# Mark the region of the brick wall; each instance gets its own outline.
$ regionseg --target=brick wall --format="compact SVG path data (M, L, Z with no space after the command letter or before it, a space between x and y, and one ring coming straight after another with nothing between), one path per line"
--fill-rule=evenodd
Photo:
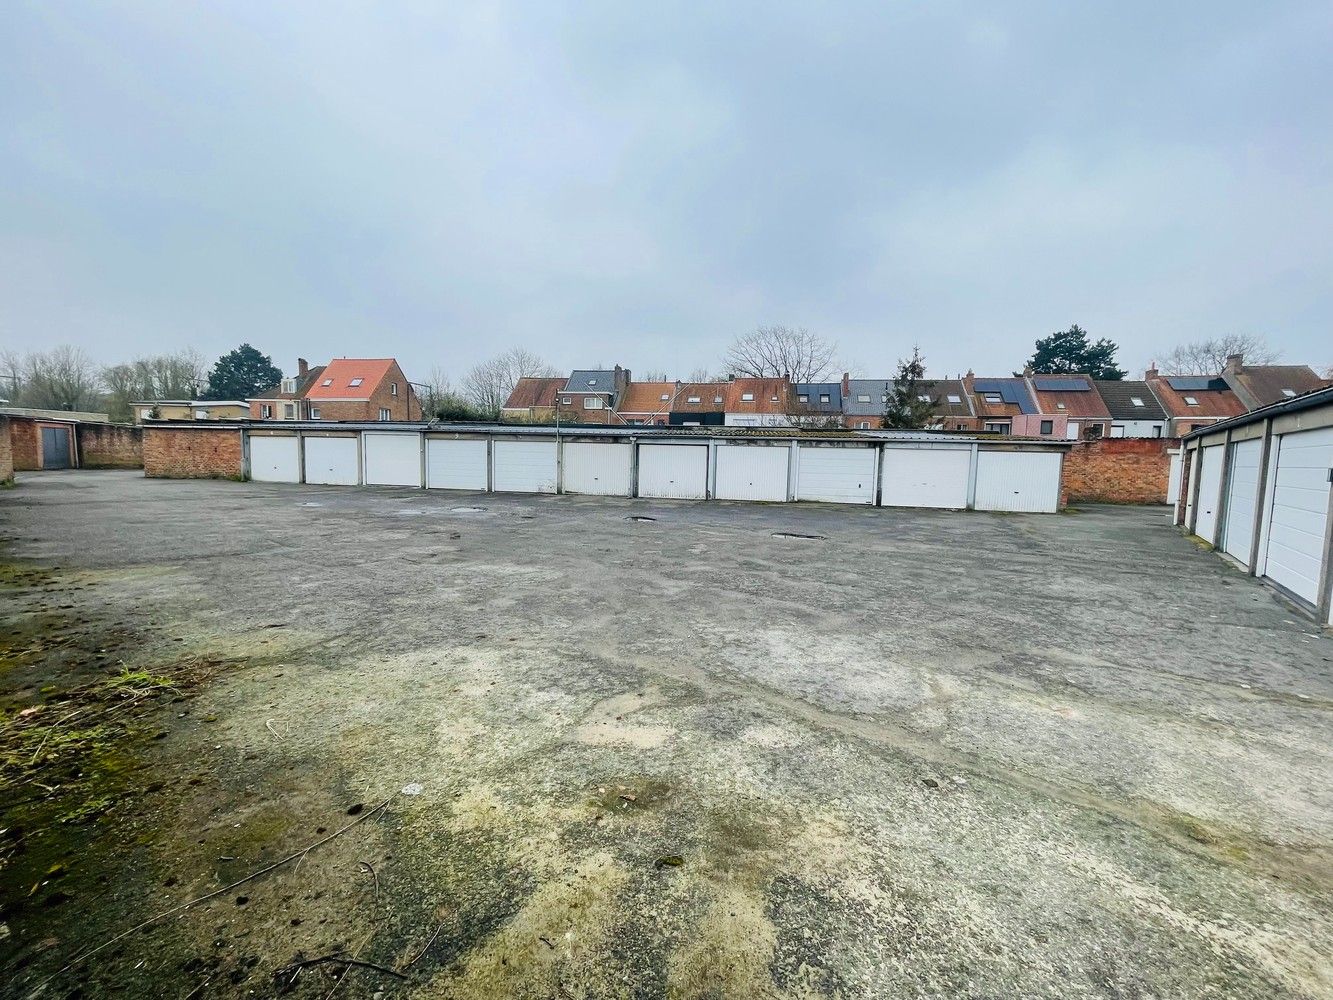
M11 451L13 467L18 471L31 471L40 469L40 433L34 420L23 418L10 418Z
M203 429L193 426L175 428L146 426L143 431L142 452L145 475L149 477L174 478L224 478L239 477L242 472L242 434L239 428Z
M7 483L13 479L14 470L11 437L11 421L6 417L0 415L0 483Z
M143 468L143 428L138 426L110 424L79 424L76 429L80 463L83 468Z
M1075 443L1065 458L1061 489L1069 503L1088 502L1138 504L1159 504L1167 502L1170 458L1167 450L1179 446L1178 439L1162 438L1152 439L1107 438Z

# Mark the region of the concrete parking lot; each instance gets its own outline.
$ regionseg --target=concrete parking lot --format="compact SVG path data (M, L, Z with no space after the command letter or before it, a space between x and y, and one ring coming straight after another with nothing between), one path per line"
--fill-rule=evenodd
M120 671L167 678L103 726L116 745L71 776L6 788L0 980L14 996L36 989L139 996L327 995L344 973L343 996L468 997L1330 997L1333 643L1257 584L1175 533L1160 508L1094 508L1061 515L999 515L792 505L674 502L147 480L132 472L29 474L0 498L7 667L0 675L6 719ZM120 938L121 932L320 843L271 872Z

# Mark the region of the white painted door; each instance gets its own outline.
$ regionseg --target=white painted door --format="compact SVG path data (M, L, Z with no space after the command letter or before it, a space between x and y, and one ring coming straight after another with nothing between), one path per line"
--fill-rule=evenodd
M787 497L790 448L786 445L734 445L724 444L717 447L716 495L721 499L772 501L785 501Z
M479 491L487 491L487 440L427 438L427 488Z
M886 447L882 458L881 477L881 505L888 506L957 509L966 509L971 457L971 448L924 448Z
M568 442L564 444L563 465L563 491L567 493L598 495L629 496L631 487L631 445L627 443L597 442Z
M797 500L855 504L874 504L875 449L871 447L824 447L801 444L798 449Z
M357 485L359 481L358 456L358 439L354 437L325 437L305 436L304 444L305 482L309 484L340 485Z
M498 492L539 493L556 493L557 463L556 443L552 441L523 441L496 439L493 446L493 470L494 490Z
M1055 512L1058 507L1062 455L1058 452L1016 452L983 450L978 453L975 506L980 510L1031 512Z
M1283 435L1275 442L1278 452L1264 575L1313 605L1318 603L1318 591L1329 504L1330 472L1333 468L1333 427Z
M707 488L707 445L641 444L639 448L638 497L686 499L705 499Z
M368 485L380 485L420 487L422 483L421 466L421 436L413 432L365 432L363 438L364 482Z
M1224 551L1248 567L1253 533L1254 514L1256 509L1261 442L1256 439L1236 443L1231 446L1231 466L1228 482L1228 495L1225 511L1225 524L1222 532Z
M1216 445L1201 449L1199 489L1197 503L1195 534L1211 543L1216 543L1217 511L1220 501L1220 490L1225 452L1224 446Z
M1169 467L1167 501L1173 508L1173 524L1179 515L1179 511L1182 471L1182 457L1180 449L1169 451Z
M296 483L300 481L300 470L298 441L295 435L279 437L251 435L249 440L250 460L250 478L255 481L264 482Z

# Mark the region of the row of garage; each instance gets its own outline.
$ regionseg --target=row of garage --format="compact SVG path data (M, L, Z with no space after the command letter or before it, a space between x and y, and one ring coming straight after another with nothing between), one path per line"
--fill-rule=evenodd
M1184 444L1189 470L1183 496L1178 499L1185 527L1253 575L1264 578L1323 622L1329 624L1333 565L1333 390L1324 390L1271 406L1186 437Z
M670 437L559 435L547 431L444 434L404 429L345 432L318 430L290 432L246 431L247 472L255 481L339 485L373 485L520 493L559 493L694 500L809 501L870 505L1008 511L1054 512L1059 506L1063 447L1048 445L1017 446L965 439L884 441L846 440L675 438Z

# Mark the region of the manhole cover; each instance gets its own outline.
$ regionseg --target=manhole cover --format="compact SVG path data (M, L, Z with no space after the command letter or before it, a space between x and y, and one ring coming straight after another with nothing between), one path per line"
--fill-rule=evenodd
M790 532L773 532L772 537L779 538L783 538L809 540L824 540L828 537L820 534Z

